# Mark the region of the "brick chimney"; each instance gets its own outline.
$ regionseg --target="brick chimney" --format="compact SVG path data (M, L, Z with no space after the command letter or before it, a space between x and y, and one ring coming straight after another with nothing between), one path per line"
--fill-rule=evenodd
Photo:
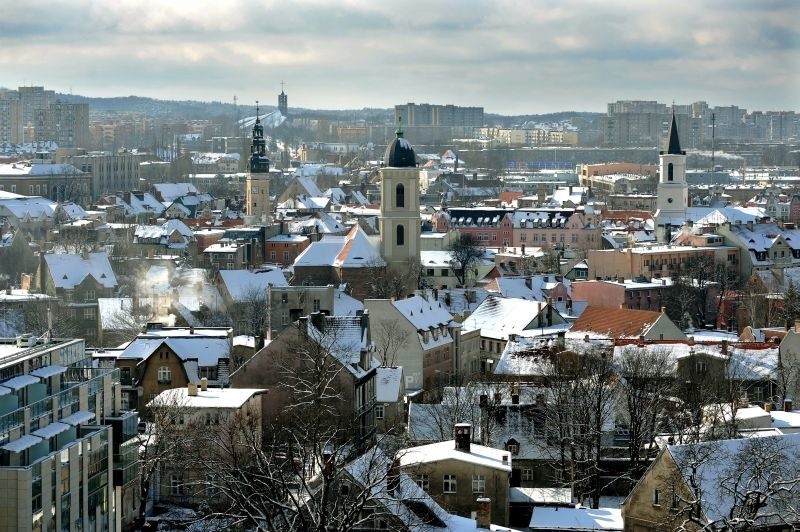
M200 383L200 387L201 391L207 391L208 387L208 380L206 377L202 377Z
M467 423L458 423L454 425L455 441L455 449L461 451L469 453L470 452L471 438L471 424Z
M486 497L481 497L476 499L476 523L478 528L482 528L489 529L491 524L491 499Z
M793 403L792 399L785 399L783 403L783 408L784 412L789 412L793 411Z

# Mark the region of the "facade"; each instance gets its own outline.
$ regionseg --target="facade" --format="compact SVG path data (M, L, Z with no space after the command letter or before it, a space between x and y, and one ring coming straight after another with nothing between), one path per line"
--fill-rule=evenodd
M601 239L601 229L596 216L587 214L581 209L539 209L535 210L518 210L512 216L512 245L516 247L528 246L549 249L591 249L598 246ZM504 229L503 246L507 239Z
M17 99L4 99L0 94L0 143L19 144L23 142L23 123L21 117L21 102Z
M509 508L509 490L512 467L511 452L504 450L500 450L471 443L471 425L467 423L458 423L454 428L455 439L401 450L398 454L401 469L420 485L433 499L452 512L462 516L470 516L476 509L476 499L487 498L491 499L491 521L501 525L508 526Z
M449 382L449 377L454 373L454 355L455 345L451 328L452 315L436 301L428 300L418 295L404 299L395 301L384 299L369 299L365 301L365 307L369 312L372 325L372 334L377 347L377 355L386 357L382 364L390 366L398 365L403 368L406 390L424 390L432 392Z
M572 296L574 300L585 301L588 305L613 309L618 309L622 306L629 309L660 311L662 304L666 299L667 292L672 288L672 279L667 276L660 279L654 279L649 281L645 279L633 280L629 279L613 281L599 280L590 280L572 284Z
M118 530L135 514L136 430L138 419L135 413L121 410L119 399L119 374L117 370L95 367L86 353L83 339L51 339L23 336L16 339L0 340L0 494L0 531L83 530L91 531Z
M140 164L144 160L144 155L124 151L115 153L107 152L87 152L83 150L73 150L77 153L61 156L57 155L56 162L69 164L90 176L91 182L91 196L94 200L104 194L118 192L129 194L139 188Z
M30 196L42 196L56 202L73 201L79 203L89 199L91 188L91 178L89 174L83 172L69 164L52 164L50 160L40 158L28 161L6 164L0 164L0 190Z
M258 116L258 108L257 106L255 123L253 127L251 152L246 182L246 212L248 216L252 216L258 221L268 221L271 211L269 200L269 167L270 161L266 153L266 144L263 127Z
M265 243L265 258L270 263L280 264L285 267L292 265L297 257L312 243L307 236L278 234L267 239Z
M685 271L687 263L692 259L703 255L713 257L714 261L724 263L734 268L740 264L740 251L737 247L720 245L714 246L647 245L642 247L628 248L620 250L589 250L588 255L589 270L588 279L606 278L631 279L642 277L648 278L670 277L673 272L678 273Z
M398 120L409 126L471 126L478 127L484 125L484 107L462 107L448 104L444 105L407 103L407 104L395 106L395 115Z
M304 392L306 386L315 387L322 386L321 392L330 398L327 405L333 412L330 422L336 429L337 438L343 442L350 442L358 449L373 441L375 432L374 408L376 401L376 374L379 363L373 357L373 346L370 334L370 321L368 313L356 316L326 316L318 311L300 319L298 325L286 329L231 374L231 385L235 388L264 388L270 391L264 398L262 416L266 423L280 423L293 414L288 408L297 402L296 394ZM325 382L312 381L315 375Z
M667 142L667 150L660 153L659 181L657 188L657 200L655 220L658 242L667 243L671 241L673 230L682 227L686 220L686 210L688 206L688 185L686 181L686 152L681 150L675 114L673 113L671 125Z
M567 334L572 338L606 339L610 340L623 339L666 340L687 340L686 335L671 321L662 308L661 312L657 312L622 308L613 309L589 306L585 309L574 323Z
M301 318L315 312L322 312L328 315L335 315L334 299L336 292L333 284L325 286L270 286L267 301L268 310L267 321L267 338L272 339Z
M222 442L227 442L228 430L245 430L236 426L235 419L259 419L261 414L261 394L267 390L255 389L223 388L211 390L201 381L199 385L193 384L183 387L166 390L157 395L147 406L174 405L180 413L180 429L186 431L186 444L198 454L194 457L202 464L206 461L215 464L229 456L225 450L216 455L209 454L215 452L214 446L204 445L208 440L203 438L198 442L198 435L212 434L208 439L217 437ZM205 503L222 507L226 503L222 495L212 496L214 490L204 483L213 472L210 466L186 468L184 463L174 464L161 462L154 497L155 502L194 506ZM259 433L247 436L258 437ZM260 421L253 426L260 427Z

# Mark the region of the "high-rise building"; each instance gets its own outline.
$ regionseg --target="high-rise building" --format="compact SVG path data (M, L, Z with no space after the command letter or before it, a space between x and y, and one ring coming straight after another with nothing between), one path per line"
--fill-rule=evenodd
M267 222L270 214L269 193L269 166L270 162L266 152L266 142L264 136L264 130L259 117L259 109L257 105L256 110L256 120L253 127L252 136L251 152L246 182L246 209L247 215L255 217L258 221Z
M37 110L47 109L56 99L54 90L46 90L40 86L31 86L29 87L18 87L19 98L22 106L22 116L23 126L30 126L34 125L36 113Z
M406 271L420 261L420 240L421 226L419 210L419 170L417 166L415 153L410 143L404 138L402 129L398 127L394 141L387 147L384 159L384 166L381 170L381 202L379 222L380 228L380 252L389 267Z
M417 126L447 126L456 127L460 126L477 127L484 125L484 107L462 107L449 104L443 105L407 103L395 106L395 117L404 124L410 127Z
M21 118L21 102L15 98L4 99L0 96L0 143L6 143L17 144L23 142L23 124Z
M0 339L0 494L0 530L31 531L54 530L119 530L122 525L121 515L126 507L128 516L135 515L134 502L138 446L136 441L138 420L136 413L121 411L119 391L119 369L97 367L86 352L83 339L54 339L24 336L14 339Z
M89 104L81 103L69 103L57 101L49 105L44 115L44 122L42 130L36 125L36 141L54 141L60 147L72 148L76 147L87 148L90 140L89 125Z
M670 242L673 229L680 228L686 220L686 211L688 204L688 185L686 181L686 152L681 150L678 133L678 129L675 115L673 113L667 143L667 151L660 151L660 174L657 189L657 208L655 216L655 221L657 228L657 237L660 242L666 243Z

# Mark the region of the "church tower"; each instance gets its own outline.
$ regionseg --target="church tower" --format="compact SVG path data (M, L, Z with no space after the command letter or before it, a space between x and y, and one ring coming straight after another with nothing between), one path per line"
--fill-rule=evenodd
M280 112L284 117L288 117L288 97L285 93L283 87L283 81L282 84L282 90L278 97L278 108Z
M384 166L381 170L381 202L379 223L380 227L381 245L380 252L389 267L407 270L412 262L418 264L420 259L420 239L421 227L419 205L419 171L417 167L415 153L410 143L404 138L402 129L398 126L396 137L386 150L384 158Z
M256 222L262 222L267 223L270 214L269 195L269 167L270 161L266 153L266 144L263 126L260 121L258 102L256 102L256 119L252 132L252 141L246 183L246 215L256 217Z
M657 207L655 218L658 242L667 243L671 240L673 229L679 228L686 222L686 212L688 205L688 185L686 181L686 152L681 150L675 114L673 109L672 119L667 142L667 150L660 153L659 181L657 187Z

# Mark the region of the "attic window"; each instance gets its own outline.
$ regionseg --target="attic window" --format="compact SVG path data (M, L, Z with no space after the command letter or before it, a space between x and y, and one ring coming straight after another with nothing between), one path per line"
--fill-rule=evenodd
M67 275L65 273L62 278L62 279L66 279L64 280L68 279Z
M106 278L106 277L105 273L102 273L101 276L101 278Z

